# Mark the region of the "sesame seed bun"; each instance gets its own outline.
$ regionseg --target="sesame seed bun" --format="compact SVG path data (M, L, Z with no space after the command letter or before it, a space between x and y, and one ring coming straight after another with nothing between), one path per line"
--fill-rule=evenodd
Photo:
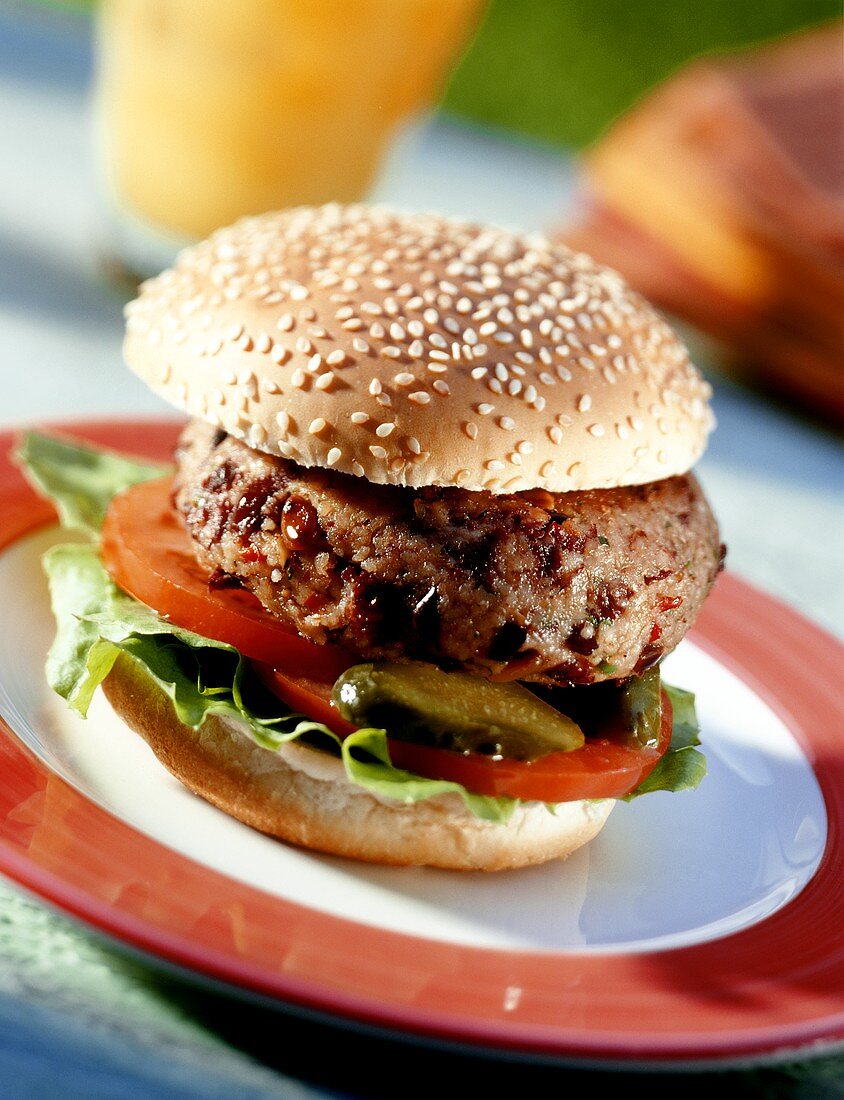
M454 870L506 870L564 858L597 836L616 802L610 799L560 803L552 814L543 803L520 803L506 827L474 817L458 796L450 794L410 804L379 797L348 781L341 761L327 754L292 742L273 752L258 745L240 723L211 714L197 730L181 724L168 697L134 659L122 653L102 686L110 704L127 725L142 736L165 767L189 789L237 819L265 833L303 847L363 861L406 866L422 865Z
M243 220L182 253L173 269L146 283L128 308L125 354L128 365L169 402L262 450L308 466L328 467L376 482L409 486L444 485L503 493L542 488L555 492L645 483L688 471L703 451L713 420L708 404L710 391L666 322L614 272L545 239L429 215L406 215L376 207L333 205L284 211Z

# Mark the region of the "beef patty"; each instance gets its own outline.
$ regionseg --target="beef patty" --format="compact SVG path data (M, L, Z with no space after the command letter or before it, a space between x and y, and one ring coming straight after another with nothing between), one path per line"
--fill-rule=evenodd
M691 625L721 566L723 555L716 522L695 477L688 475L631 487L554 494L540 490L504 495L437 487L418 489L374 485L353 476L302 466L255 450L199 420L186 427L176 452L175 500L201 561L214 571L214 583L237 583L255 594L265 607L316 643L333 642L366 659L421 659L491 677L566 685L620 678L645 670L674 648Z

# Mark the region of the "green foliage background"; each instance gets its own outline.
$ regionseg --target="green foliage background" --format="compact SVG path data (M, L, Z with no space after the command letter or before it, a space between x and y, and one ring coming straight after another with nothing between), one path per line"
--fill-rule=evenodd
M594 140L611 120L646 90L687 60L702 53L736 48L842 16L842 0L582 0L492 0L481 28L456 71L445 96L444 107L451 113L496 127L503 127L558 146L579 147Z

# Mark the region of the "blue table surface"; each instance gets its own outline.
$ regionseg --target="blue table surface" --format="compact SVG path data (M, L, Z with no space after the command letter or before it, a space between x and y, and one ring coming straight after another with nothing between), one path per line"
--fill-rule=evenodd
M29 898L9 890L0 915L0 1097L174 1098L337 1096L394 1096L412 1080L416 1091L442 1089L468 1070L474 1087L498 1092L639 1085L653 1095L675 1095L678 1089L723 1088L732 1096L844 1096L844 1058L724 1075L630 1075L496 1059L485 1053L448 1051L249 1004L198 987L128 956ZM103 274L105 240L90 132L91 48L86 20L54 10L9 3L0 7L0 363L0 428L73 417L167 414L166 408L119 364L123 296ZM839 438L802 415L748 389L719 369L711 351L688 334L693 350L715 386L714 406L720 425L698 470L722 522L733 568L840 637L844 620L844 455ZM388 165L376 196L397 205L468 215L526 229L545 228L563 218L571 193L572 165L557 152L439 118L434 120ZM119 979L121 995L97 1014L84 990L99 967ZM147 1002L168 1006L170 1023L160 1031Z

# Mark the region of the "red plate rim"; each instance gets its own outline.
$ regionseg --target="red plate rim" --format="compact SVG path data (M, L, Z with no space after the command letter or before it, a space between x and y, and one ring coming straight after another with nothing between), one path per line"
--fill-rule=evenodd
M747 683L781 717L810 761L823 794L828 818L827 844L817 873L795 899L762 922L723 938L684 948L638 954L555 953L476 948L387 932L285 901L201 865L126 825L60 779L19 741L9 724L0 719L0 872L43 899L132 948L233 988L349 1022L488 1049L595 1063L637 1065L727 1064L826 1051L844 1042L844 849L840 841L844 812L844 703L839 686L844 668L844 646L802 616L726 571L720 578L693 631L694 642ZM157 459L168 457L182 420L112 420L48 426L117 450ZM9 459L15 433L0 433L0 550L55 518L51 507L33 493Z

